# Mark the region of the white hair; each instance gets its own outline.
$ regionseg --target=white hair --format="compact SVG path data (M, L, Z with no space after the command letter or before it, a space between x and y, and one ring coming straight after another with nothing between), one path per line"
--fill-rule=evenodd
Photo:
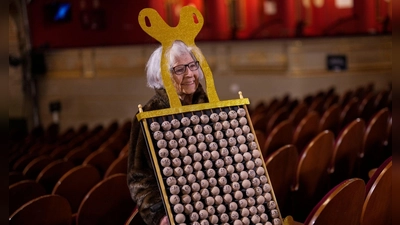
M161 71L161 64L162 46L160 46L152 53L146 65L147 86L151 88L156 89L164 88ZM165 52L166 57L168 61L169 68L172 68L177 58L183 54L189 53L195 61L196 59L193 53L194 51L197 55L202 56L200 49L196 47L191 47L187 46L184 42L180 41L174 41L170 49ZM202 80L204 76L200 67L199 70L199 80ZM170 76L172 75L169 69Z

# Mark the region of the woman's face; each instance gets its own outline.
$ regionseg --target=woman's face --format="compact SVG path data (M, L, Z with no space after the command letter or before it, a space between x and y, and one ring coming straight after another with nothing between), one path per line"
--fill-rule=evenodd
M192 71L187 67L185 67L185 72L179 75L175 74L172 70L172 75L174 83L177 93L180 97L184 97L186 95L193 95L196 90L198 86L199 82L199 70ZM171 67L175 67L179 65L186 65L195 61L189 53L186 53L175 59L177 60L176 61Z

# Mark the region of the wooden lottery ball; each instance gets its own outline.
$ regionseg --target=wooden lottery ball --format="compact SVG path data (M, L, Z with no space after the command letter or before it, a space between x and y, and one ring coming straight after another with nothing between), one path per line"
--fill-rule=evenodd
M163 174L166 176L171 176L173 173L173 169L170 167L165 167L163 170Z
M198 211L202 210L203 208L204 210L204 206L203 202L199 201L196 201L194 204L194 208Z
M186 127L190 125L190 119L187 117L182 117L181 121L180 121L183 126Z
M229 138L234 136L234 130L229 128L229 130L228 128L225 132L225 136Z
M239 117L239 123L242 127L243 126L247 124L247 119L245 117L241 117L240 119Z
M232 187L230 185L226 184L227 185L224 185L222 189L224 194L227 194L232 192Z
M217 185L217 181L216 178L212 177L210 178L208 178L210 188L211 187L213 187Z
M261 154L259 150L253 150L252 153L253 158L260 158Z
M262 203L256 207L257 209L258 214L261 214L265 212L265 208L263 204L262 206L263 203Z
M205 114L203 114L200 116L200 120L202 124L207 124L209 121L209 116Z
M218 113L220 120L226 120L228 118L228 114L224 111L220 111L222 112L219 112L219 115Z
M237 138L231 137L228 139L228 142L229 146L235 146L237 142L236 139Z
M224 166L224 163L222 159L217 159L215 162L215 164L216 168L220 168ZM216 152L215 150L214 152Z
M239 173L240 179L240 180L244 180L248 179L248 173L246 171L242 171Z
M221 214L226 212L226 206L222 204L221 204L217 206L217 211L220 215Z
M206 219L204 219L200 221L200 225L209 225L210 224L208 220Z
M267 205L268 209L270 209L271 210L276 208L276 203L274 201L270 201L266 203L268 204Z
M220 195L216 195L214 198L215 202L216 205L220 205L223 201L223 199Z
M200 125L199 124L195 125L193 129L196 134L201 133L203 129L204 128Z
M209 218L210 223L213 224L217 224L218 222L218 217L215 215L211 214L211 216Z
M194 136L192 135L187 138L189 144L196 144L197 142L197 138Z
M267 225L274 225L270 222L268 221L264 224Z
M184 210L185 214L189 214L193 212L193 208L192 204L185 204L184 206Z
M272 200L272 196L271 193L268 192L264 194L264 197L265 201L269 202L270 201Z
M240 144L239 149L240 152L243 153L248 151L248 146L245 144Z
M214 186L214 187L211 188L211 194L214 196L219 195L220 191L220 189L219 188Z
M189 219L193 222L198 220L199 218L199 216L197 212L192 212L189 217L191 218Z
M239 127L238 127L234 128L235 137L236 136L238 136L243 134L243 132L241 128Z
M190 118L191 123L195 125L199 123L200 121L200 120L199 116L195 115L192 115Z
M268 221L268 215L265 213L261 213L260 217L260 221L264 223Z
M253 170L248 170L249 178L251 179L255 177L256 176L256 172Z
M253 188L247 188L246 191L246 195L249 197L253 197L256 192L255 192Z
M261 167L258 167L256 171L257 175L261 176L261 175L265 174L265 172L264 168L260 166Z
M246 160L246 162L250 160L251 160L252 156L252 154L248 152L244 152L246 153L243 153L243 158L245 162Z
M231 220L236 220L240 217L239 216L238 212L234 211L232 211L229 213L229 217L230 215Z
M239 207L243 209L240 210L242 210L241 215L245 217L246 216L248 216L248 209L246 208L247 206L247 201L245 199L241 199L237 202L239 203ZM247 211L247 215L246 213Z
M175 168L174 169L173 175L174 174L176 176L182 176L184 172L182 168L181 167L177 167Z
M218 144L215 142L211 142L211 144L210 142L208 146L210 151L214 151L218 149Z
M153 138L158 141L159 140L161 140L164 136L162 132L160 131L155 131L153 134Z
M179 203L180 201L180 199L178 195L171 195L169 201L170 199L170 203L174 205Z
M172 128L177 129L175 128L179 128L180 124L180 121L177 119L172 119L170 123L171 123Z
M270 192L271 191L271 187L270 184L266 183L263 185L263 191L266 192Z
M219 120L219 117L217 113L212 113L210 116L211 121L215 123L216 122Z
M164 135L164 136L166 140L170 140L174 138L174 133L171 131L169 130L165 132Z
M184 210L184 206L183 205L179 203L180 204L176 204L173 208L174 208L174 212L178 214L183 212Z
M205 142L209 143L213 142L214 138L212 134L206 134L205 137Z
M268 182L268 180L266 176L264 175L263 175L259 177L261 185L262 184L264 184Z
M255 140L255 138L254 134L250 133L249 133L247 134L246 135L246 140L249 142L251 142Z
M232 202L230 203L229 204L229 210L232 211L236 211L238 207L236 202Z
M178 142L176 140L172 139L173 140L168 141L168 147L171 149L179 147L178 146Z
M224 121L223 120L222 125L223 130L226 130L230 128L230 122L228 121Z
M272 218L277 218L279 215L278 211L276 209L272 209L270 213Z
M181 188L182 193L188 195L186 194L190 194L191 190L190 186L186 184L187 185L183 185Z
M199 215L200 219L204 219L208 217L208 213L205 209L201 209L199 212Z
M192 158L191 157L186 155L185 157L184 155L184 157L182 161L183 161L184 165L190 165L192 162Z
M204 151L200 154L202 154L203 160L209 160L211 157L211 153L208 151Z
M230 121L230 124L231 128L235 129L235 128L239 126L239 122L235 119L234 119Z
M206 204L206 205L210 206L214 205L214 201L215 202L213 197L209 196L208 197L207 196L205 200Z
M183 132L186 137L188 137L192 135L193 134L193 130L189 127L186 127Z
M234 146L230 147L230 153L231 155L235 155L239 153L239 148L237 146Z
M187 144L187 142L185 138L180 138L179 137L178 142L179 147L185 147Z
M207 147L207 145L203 142L199 142L201 143L198 143L197 147L199 151L205 151Z
M227 148L221 148L219 151L221 156L224 157L228 156L229 152Z
M259 178L256 177L252 179L251 182L253 187L258 187L260 184L261 183Z
M196 135L197 141L200 142L204 142L205 141L205 137L204 134L200 133L199 133L197 134Z
M235 166L236 171L239 172L243 171L244 170L244 166L243 163L237 163Z
M250 141L248 145L250 150L254 150L257 149L257 145L256 142L252 141L251 143Z
M170 154L171 158L175 158L179 157L180 153L178 149L175 148L170 150Z
M243 117L246 115L246 112L244 108L238 108L237 111L238 116Z
M215 122L217 123L214 123L213 127L215 131L221 131L223 127L221 123L219 122Z
M201 198L201 196L199 192L193 192L191 195L193 203L194 202L196 202L200 200ZM192 189L193 191L193 188Z
M218 162L218 160L220 156L219 152L217 151L212 151L211 154L211 159L213 160L217 160ZM216 162L216 164L217 168L218 166ZM223 160L221 160L222 162L223 163ZM223 166L223 164L221 165Z
M201 180L204 179L205 175L203 171L197 171L196 173L196 177L199 182Z
M230 110L228 113L228 115L231 120L237 118L237 112L234 110Z
M157 122L152 122L150 125L151 132L152 130L154 132L159 130L160 128L160 124Z
M170 166L171 162L169 158L162 158L160 163L162 163L160 164L164 167L166 167Z
M182 214L180 213L175 216L175 220L177 223L181 223L185 222L185 216Z
M219 179L218 177L218 182L219 186L223 186L229 181L225 178L227 177L220 177Z
M243 133L246 134L250 132L250 127L247 125L243 125L245 126L242 126Z
M256 215L257 213L257 209L254 205L252 206L251 206L248 208L249 210L250 215Z
M181 138L183 134L181 130L177 129L175 131L174 129L174 134L175 138L179 139L180 138Z
M215 174L215 170L211 169L209 169L205 172L207 172L207 176L210 177L214 177L216 173Z
M234 173L235 169L234 170L234 166L230 165L228 165L224 168L226 168L228 174L230 174Z
M223 132L219 130L215 132L214 131L214 135L215 139L220 140L223 138Z
M212 132L212 127L211 126L207 124L208 125L204 125L203 129L203 133L208 134Z
M193 167L190 165L185 165L184 168L185 175L186 173L187 175L192 173L193 171Z
M215 208L211 205L210 205L206 207L206 209L209 215L214 215L215 213Z
M179 153L181 157L186 157L188 154L188 149L184 146L179 148Z
M220 219L221 223L225 223L229 221L229 217L228 214L224 213L223 212L220 216Z
M231 194L227 193L229 194L225 194L223 197L225 205L226 204L230 204L228 203L232 202L232 198Z
M228 143L226 139L220 139L218 142L218 144L220 148L224 148L227 147Z
M208 169L212 168L213 164L211 160L205 160L203 163L203 167L206 169Z
M157 147L161 149L162 148L166 148L167 147L167 143L166 140L162 139L161 139L157 141Z
M234 158L235 162L239 163L243 161L243 156L241 154L238 154L234 155Z
M250 222L249 218L245 217L241 219L241 220L243 224L244 225L249 225L250 223Z
M177 181L176 182L176 178L172 177L168 177L166 180L167 185L170 186L175 185Z
M225 177L227 173L226 169L222 167L218 169L218 175L221 177Z
M257 215L253 215L251 218L252 223L256 224L260 222L260 217L256 214Z
M234 162L233 161L232 157L228 156L226 156L225 155L224 160L225 165L230 165Z
M167 131L171 129L171 125L169 121L163 121L161 125L162 129L165 131Z
M234 196L235 199L239 200L243 198L243 193L240 191L235 191ZM234 210L236 210L235 208Z
M230 178L231 182L235 182L239 181L239 175L236 173L232 173L231 175L230 173Z
M161 148L158 153L161 158L165 158L169 156L169 151L167 149L163 148Z
M242 183L242 187L246 189L250 187L251 183L249 180L243 180Z
M254 187L254 188L256 195L257 196L258 196L262 195L263 191L262 193L262 188L258 186L256 187Z
M199 152L195 152L193 155L193 159L195 162L199 162L202 158L202 156Z
M186 178L182 176L181 176L177 179L178 185L182 186L186 184L187 182Z
M234 181L235 182L232 182L231 186L233 191L237 191L240 190L240 184L238 182Z
M252 161L247 161L245 164L247 169L250 170L251 170L255 167L255 163Z
M208 188L209 184L208 180L204 179L203 178L200 182L200 187L204 189L204 188Z
M236 139L238 140L236 141L240 144L242 144L246 143L246 139L243 135L239 135Z
M282 223L282 221L278 218L274 218L273 221L273 225L281 225Z

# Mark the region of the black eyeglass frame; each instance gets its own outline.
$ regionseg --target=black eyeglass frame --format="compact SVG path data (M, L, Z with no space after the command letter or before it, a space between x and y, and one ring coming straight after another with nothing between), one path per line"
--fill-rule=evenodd
M171 68L171 72L172 72L177 75L181 75L186 73L187 69L185 68L189 68L189 70L194 71L198 70L200 66L199 63L199 61L193 61L187 64L179 65L178 65L174 67ZM183 72L179 73L176 72L176 68L178 67L183 67ZM193 69L190 68L191 63L192 65L193 63L196 67Z

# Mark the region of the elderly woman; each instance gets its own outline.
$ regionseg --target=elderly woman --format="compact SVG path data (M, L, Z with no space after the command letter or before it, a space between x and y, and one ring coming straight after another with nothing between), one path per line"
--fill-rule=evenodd
M147 224L169 224L163 205L161 196L148 152L146 143L138 121L135 116L132 125L128 164L128 184L132 199L138 204L140 215ZM182 105L202 103L208 102L208 98L201 85L198 80L203 79L203 75L198 62L193 53L195 51L201 51L196 48L190 48L180 41L175 41L169 50L166 51L167 60L169 65L171 78ZM150 57L146 66L148 86L155 90L155 94L143 108L143 111L148 111L167 108L170 107L169 101L161 76L161 69L160 65L162 54L162 47L158 47Z

